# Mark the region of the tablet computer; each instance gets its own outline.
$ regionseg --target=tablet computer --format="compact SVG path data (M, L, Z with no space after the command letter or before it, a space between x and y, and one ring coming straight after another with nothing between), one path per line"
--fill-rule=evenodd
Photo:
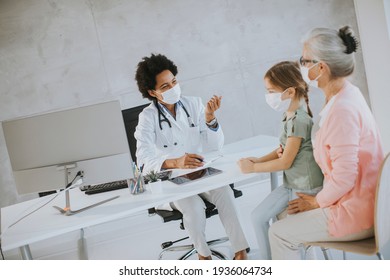
M202 169L183 175L168 179L170 181L176 184L180 185L198 180L222 173L222 171L218 169L211 167L209 167Z

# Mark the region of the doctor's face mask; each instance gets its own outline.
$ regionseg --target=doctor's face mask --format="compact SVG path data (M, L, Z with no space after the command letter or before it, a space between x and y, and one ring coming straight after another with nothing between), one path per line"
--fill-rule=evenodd
M180 99L181 95L181 90L179 84L176 84L175 86L168 90L162 93L162 101L167 104L173 104L177 103Z

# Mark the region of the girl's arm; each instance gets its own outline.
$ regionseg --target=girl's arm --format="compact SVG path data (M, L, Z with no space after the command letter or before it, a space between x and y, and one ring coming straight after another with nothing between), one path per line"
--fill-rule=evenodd
M254 157L250 157L246 159L248 159L255 163L259 163L273 160L278 158L277 150L279 149L280 148L273 150L273 151L266 155L258 158Z
M296 156L298 152L303 138L290 136L287 140L284 151L283 150L283 154L279 159L276 150L267 155L263 157L258 159L259 161L254 162L249 159L241 159L238 163L242 172L245 173L268 172L273 172L285 170L289 169L294 161ZM260 163L260 159L270 159L267 161L261 161Z

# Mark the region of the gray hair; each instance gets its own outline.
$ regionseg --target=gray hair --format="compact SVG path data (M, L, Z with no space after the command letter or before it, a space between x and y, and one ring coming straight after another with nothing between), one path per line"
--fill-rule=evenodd
M357 50L358 42L354 36L352 30L349 26L346 26L337 30L325 28L316 28L312 30L303 38L303 42L315 60L322 61L326 63L330 69L332 78L345 77L350 75L354 72L355 60L354 53Z

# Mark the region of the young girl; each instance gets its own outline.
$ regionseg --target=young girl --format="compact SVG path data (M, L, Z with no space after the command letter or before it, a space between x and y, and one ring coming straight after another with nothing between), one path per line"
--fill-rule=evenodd
M308 103L308 87L301 75L298 63L285 61L275 65L266 72L264 79L265 85L267 89L266 100L270 107L278 111L283 111L282 126L280 138L280 147L265 156L258 158L253 157L241 159L238 163L243 173L283 171L283 184L271 192L253 211L251 216L260 251L260 259L271 259L270 247L268 237L269 221L283 212L287 207L289 202L297 192L309 194L315 194L321 190L323 183L323 174L314 159L311 138L311 132L313 124L312 115Z

